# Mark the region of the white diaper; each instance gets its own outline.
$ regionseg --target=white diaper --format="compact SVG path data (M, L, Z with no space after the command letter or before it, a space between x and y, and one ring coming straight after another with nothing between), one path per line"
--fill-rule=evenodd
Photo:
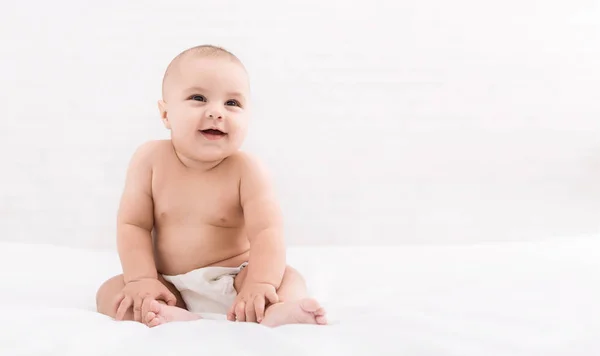
M247 261L238 267L207 267L194 270L184 274L173 276L163 275L163 278L174 285L180 293L189 311L199 314L226 314L233 303L237 295L234 285L234 279L241 270L247 266Z

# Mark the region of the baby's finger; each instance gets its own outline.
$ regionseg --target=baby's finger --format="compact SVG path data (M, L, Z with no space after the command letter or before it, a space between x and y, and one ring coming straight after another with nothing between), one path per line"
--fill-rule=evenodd
M121 293L117 295L118 296L114 299L113 308L114 310L118 310L119 307L121 303L125 297L126 296L122 293Z
M235 308L235 312L237 321L244 322L245 320L245 302L242 301L238 303Z
M150 311L150 307L151 303L154 299L150 297L147 297L143 299L141 309L141 322L143 323L147 323L146 317Z
M131 297L127 296L125 296L120 303L116 313L115 318L117 320L123 320L124 317L126 313L129 309L131 307L132 301Z
M246 321L247 322L256 322L256 316L254 304L253 300L251 300L246 303L245 311Z
M133 312L134 310L134 320L137 321L141 322L141 313L142 299L140 296L136 296L135 298L134 296Z
M230 321L236 321L236 316L235 311L236 303L235 301L229 309L227 313L227 319Z
M174 294L171 292L166 288L160 292L156 297L157 300L160 299L164 300L166 304L172 306L176 305L177 300Z
M266 292L265 296L269 301L272 304L278 303L279 302L279 298L275 290L273 288L273 290Z
M255 310L256 314L256 318L258 323L261 323L263 318L264 318L265 300L263 297L257 297L254 301Z

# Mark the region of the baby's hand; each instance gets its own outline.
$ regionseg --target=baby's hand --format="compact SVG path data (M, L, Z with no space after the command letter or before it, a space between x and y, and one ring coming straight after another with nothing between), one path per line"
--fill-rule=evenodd
M122 320L125 314L130 307L133 306L134 320L137 321L142 322L142 316L147 313L142 313L142 302L146 299L163 300L169 305L175 305L177 300L174 294L163 284L158 280L154 278L145 278L138 280L129 282L124 287L118 297L117 302L119 306L115 318L117 320ZM148 305L151 303L145 303Z
M264 312L267 300L271 303L277 303L279 299L274 286L266 283L255 283L247 282L241 289L236 298L227 315L228 320L232 321L261 322L264 317Z

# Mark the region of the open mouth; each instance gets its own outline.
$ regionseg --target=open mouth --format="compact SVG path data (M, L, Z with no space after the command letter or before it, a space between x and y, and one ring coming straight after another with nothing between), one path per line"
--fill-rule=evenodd
M225 136L227 134L217 129L207 129L205 130L200 130L203 136L210 140L216 140L221 138Z

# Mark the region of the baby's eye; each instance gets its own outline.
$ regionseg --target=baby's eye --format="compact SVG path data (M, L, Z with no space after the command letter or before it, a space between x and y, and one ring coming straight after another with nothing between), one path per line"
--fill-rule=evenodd
M236 100L230 100L226 102L225 105L230 106L241 106L239 102Z
M206 101L206 98L202 95L191 95L189 99L197 101Z

